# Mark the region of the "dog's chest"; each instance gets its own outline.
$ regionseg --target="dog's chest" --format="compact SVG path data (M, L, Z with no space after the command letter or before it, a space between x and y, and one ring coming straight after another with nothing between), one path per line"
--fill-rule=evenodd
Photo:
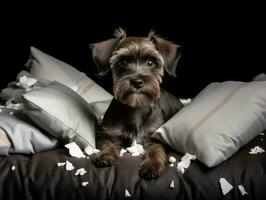
M159 108L155 107L148 107L143 109L139 109L131 113L126 121L124 121L122 131L122 137L128 138L129 140L129 137L131 141L136 140L138 144L139 143L143 144L149 141L150 139L151 134L155 132L163 123L163 119L162 112Z

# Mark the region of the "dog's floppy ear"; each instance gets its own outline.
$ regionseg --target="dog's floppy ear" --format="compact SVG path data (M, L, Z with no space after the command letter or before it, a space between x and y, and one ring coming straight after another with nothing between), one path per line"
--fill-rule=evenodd
M172 76L176 77L176 70L177 64L180 59L181 55L181 51L182 47L169 41L157 36L153 33L151 33L150 32L149 37L159 51L163 58L164 62L164 66L167 73Z
M102 76L103 76L107 74L110 69L110 65L109 60L112 55L112 53L119 43L126 38L126 34L124 30L121 28L117 28L119 29L116 29L114 34L116 38L110 39L97 43L90 44L90 47L92 51L92 56L95 63L97 67L99 74L97 75Z
M90 47L92 51L92 55L94 62L96 64L99 74L97 75L102 76L108 73L110 67L109 66L109 60L116 45L116 39L109 39L107 40L102 42L90 44Z

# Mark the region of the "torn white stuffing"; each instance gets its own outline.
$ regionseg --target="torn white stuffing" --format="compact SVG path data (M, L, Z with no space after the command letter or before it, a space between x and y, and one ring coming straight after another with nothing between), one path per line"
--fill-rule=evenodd
M75 170L75 168L71 162L67 161L66 162L66 166L65 164L66 168L67 171L72 171L74 168Z
M15 112L10 112L9 115L13 115L14 113Z
M96 154L100 152L100 150L92 147L91 146L87 146L84 151L86 151L84 152L88 155Z
M58 162L57 165L59 167L65 166L66 164L66 162Z
M172 163L168 166L173 167L174 167L174 163Z
M0 112L2 112L2 109L0 107Z
M192 101L192 99L190 98L186 99L180 99L180 101L184 106L189 105Z
M13 165L12 167L11 167L12 172L13 171L17 168Z
M143 146L141 144L137 144L136 140L134 140L131 147L128 147L127 150L130 154L131 153L132 156L136 156L143 155L145 151L144 150Z
M174 180L172 180L169 187L172 189L175 187L174 182Z
M182 175L185 171L185 168L186 170L189 166L191 162L191 160L195 160L196 158L196 156L194 155L192 155L188 153L186 153L181 159L181 161L177 163L177 168L178 172L182 173Z
M258 134L261 136L262 136L266 135L263 133Z
M32 87L37 81L38 80L30 77L28 77L24 75L25 76L21 76L19 79L19 82L16 83L17 86L22 88L26 88L24 89Z
M7 102L6 100L6 105L5 106L1 106L1 107L6 108L17 110L20 110L24 108L23 104L21 103L13 103L14 99L15 98L13 98L9 99Z
M248 194L245 189L242 185L238 185L238 188L242 196L246 195L247 194Z
M184 174L185 170L185 168L180 165L179 164L178 162L177 167L178 172L181 172L179 173Z
M69 149L69 154L74 157L80 158L84 158L85 156L82 151L79 147L75 142L71 142L71 143L65 145L66 148Z
M122 157L124 153L126 153L128 151L122 148L120 151L120 157Z
M233 188L233 186L224 178L220 178L219 183L220 181L220 185L223 195L225 195L230 192Z
M249 154L256 154L265 152L265 150L264 150L260 147L258 146L256 146L250 150Z
M176 158L171 156L169 158L169 163L171 163L172 164L176 162Z
M195 160L196 158L196 156L194 155L192 155L188 153L187 153L181 158L182 162L184 160Z
M88 185L89 184L88 180L87 182L83 182L80 184L84 187Z
M79 168L81 169L77 169L75 175L77 176L78 175L82 176L88 172L83 168Z
M131 197L131 195L127 189L125 189L125 197Z

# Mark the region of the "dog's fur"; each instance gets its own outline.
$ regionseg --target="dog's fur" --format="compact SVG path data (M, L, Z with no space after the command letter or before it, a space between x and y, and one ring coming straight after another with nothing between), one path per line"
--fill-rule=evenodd
M146 37L126 37L125 31L120 28L115 32L115 38L91 45L93 58L98 68L100 75L104 75L111 70L114 84L113 88L114 98L105 115L102 123L96 137L97 146L101 151L94 159L94 164L99 167L103 167L110 166L118 162L120 148L126 146L130 146L135 139L138 143L143 144L146 151L144 157L144 159L140 167L140 175L147 179L154 178L161 175L165 171L167 159L164 146L157 141L152 140L150 136L167 120L177 112L182 106L181 102L172 95L160 88L164 74L164 70L174 77L177 63L180 58L180 46L176 45L169 41L157 36L152 32Z

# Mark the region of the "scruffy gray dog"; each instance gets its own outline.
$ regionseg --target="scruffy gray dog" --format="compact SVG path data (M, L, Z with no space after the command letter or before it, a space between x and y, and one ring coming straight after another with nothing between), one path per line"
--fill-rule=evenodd
M146 37L127 37L125 31L120 28L115 31L115 38L107 40L102 42L91 44L92 53L94 61L97 66L100 75L106 75L111 69L113 81L113 88L114 98L104 117L96 136L96 146L102 151L93 158L93 163L98 167L105 167L113 165L118 162L120 148L130 146L134 140L143 145L146 151L140 166L140 175L146 179L156 178L162 174L166 168L167 158L164 146L160 143L150 137L156 130L182 107L182 103L172 95L161 88L160 87L165 70L170 75L175 76L176 65L179 60L181 50L180 46L157 36L152 32Z

